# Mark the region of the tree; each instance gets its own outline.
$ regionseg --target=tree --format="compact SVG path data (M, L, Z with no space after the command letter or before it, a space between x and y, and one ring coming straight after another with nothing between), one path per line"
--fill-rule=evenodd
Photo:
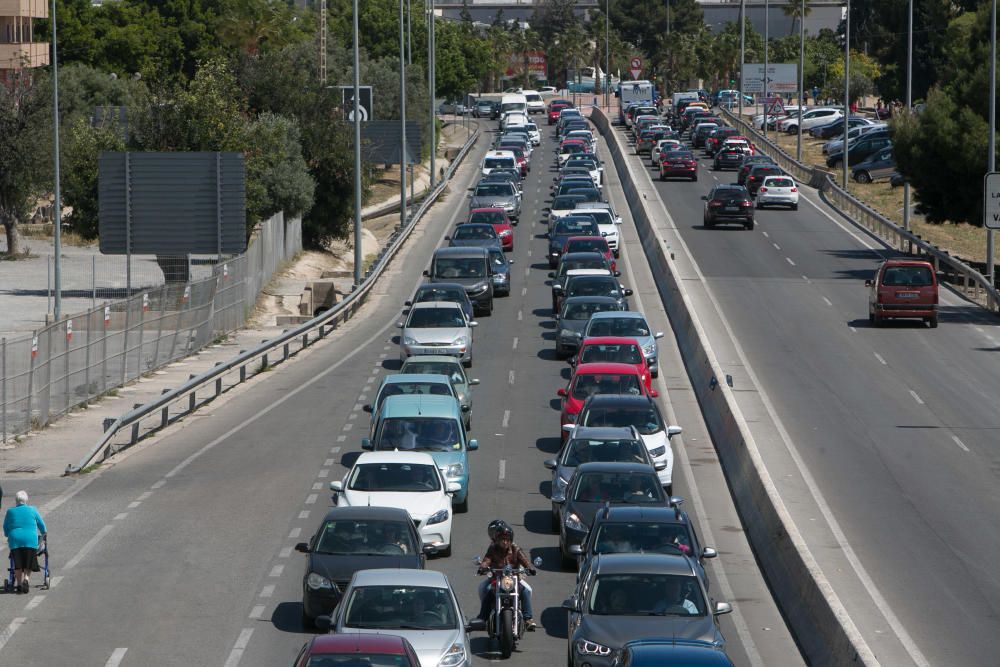
M789 35L797 33L796 24L801 22L804 18L809 16L812 11L811 0L787 0L787 2L782 8L784 15L792 19Z
M62 173L62 194L65 205L72 208L72 213L64 219L74 232L87 239L97 238L99 229L98 190L98 159L101 151L124 151L126 147L122 129L114 117L105 125L93 127L87 119L79 117L73 123L64 125L67 129L64 134Z
M251 55L257 55L264 48L281 48L286 45L298 41L302 41L303 34L297 27L301 25L291 5L277 0L228 0L224 5L224 10L219 20L218 33L220 40L224 46L234 48Z
M878 79L880 72L879 64L866 54L851 49L850 54L850 97L849 104L874 93L874 82ZM844 64L843 56L829 66L829 78L827 87L824 93L831 98L842 98L843 94Z

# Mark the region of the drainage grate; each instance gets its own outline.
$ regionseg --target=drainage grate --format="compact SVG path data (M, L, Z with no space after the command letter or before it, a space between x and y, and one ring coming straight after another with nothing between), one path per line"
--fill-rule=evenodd
M7 468L6 471L8 473L34 473L41 467L39 466L24 465L11 468Z

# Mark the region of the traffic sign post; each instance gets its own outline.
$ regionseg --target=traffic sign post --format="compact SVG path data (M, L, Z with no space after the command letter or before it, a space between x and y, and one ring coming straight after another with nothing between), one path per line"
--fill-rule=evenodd
M638 80L642 72L642 59L639 57L632 57L630 61L630 72L632 76L633 80Z
M983 207L984 223L984 228L995 230L1000 229L1000 172L987 172L984 178L984 203Z
M359 86L359 92L360 96L359 103L359 110L362 122L373 119L372 86ZM345 116L348 121L353 121L353 109L354 103L353 94L354 86L340 86L342 93L342 107L345 112Z

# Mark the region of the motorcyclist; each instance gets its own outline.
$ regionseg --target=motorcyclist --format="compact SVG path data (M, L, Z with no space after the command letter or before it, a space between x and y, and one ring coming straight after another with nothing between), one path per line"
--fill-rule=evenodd
M479 574L484 574L493 569L503 568L508 565L514 568L522 567L534 576L536 571L524 551L513 542L513 530L505 523L496 521L491 523L489 528L491 543L479 565ZM520 583L521 608L526 630L533 631L536 626L533 620L531 601L532 589L522 577ZM492 604L489 594L491 579L487 578L480 583L479 592L481 607L478 618L487 621Z

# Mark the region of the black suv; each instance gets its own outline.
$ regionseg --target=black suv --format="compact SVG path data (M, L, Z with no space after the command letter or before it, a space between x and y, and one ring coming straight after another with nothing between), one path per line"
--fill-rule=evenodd
M759 164L751 167L748 173L744 184L751 196L756 196L758 190L767 176L776 176L785 175L785 173L777 164Z
M754 226L754 211L753 202L746 188L738 185L726 184L714 186L708 195L701 198L705 201L703 220L705 227L710 228L720 222L733 222L740 223L748 230L752 230Z

